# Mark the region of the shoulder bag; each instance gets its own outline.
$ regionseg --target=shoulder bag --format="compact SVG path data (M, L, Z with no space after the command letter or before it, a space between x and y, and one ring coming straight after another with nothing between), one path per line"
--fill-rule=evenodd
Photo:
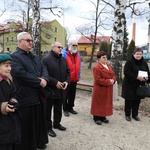
M139 85L139 87L137 89L137 94L136 92L137 96L142 97L150 97L150 85L148 84L146 85Z

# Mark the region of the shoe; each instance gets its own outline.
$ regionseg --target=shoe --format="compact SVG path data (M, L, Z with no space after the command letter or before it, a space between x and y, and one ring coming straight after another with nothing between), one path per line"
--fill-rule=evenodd
M125 116L125 118L127 121L131 121L131 117L129 116Z
M51 130L48 131L48 135L52 137L56 137L57 136L55 132L51 129Z
M45 143L44 145L38 146L38 149L43 150L44 150L48 147L47 146Z
M68 111L73 114L78 114L78 112L72 109Z
M64 116L69 117L69 112L68 111L64 111Z
M102 125L102 122L100 120L96 120L95 123L98 125Z
M132 116L133 119L137 121L140 121L140 118L137 116Z
M58 129L62 131L65 131L66 129L66 127L65 127L60 124L56 125L54 125L53 128Z
M102 121L100 122L109 123L109 120L107 119L103 119L105 120L100 120Z

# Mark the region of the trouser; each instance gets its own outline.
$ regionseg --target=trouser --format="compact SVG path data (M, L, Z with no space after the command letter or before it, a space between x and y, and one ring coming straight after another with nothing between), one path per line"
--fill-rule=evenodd
M125 114L126 116L130 116L132 111L132 116L135 117L133 116L138 116L138 112L140 103L141 100L139 99L133 100L129 100L125 99Z
M72 110L74 106L75 98L76 94L76 90L77 82L70 82L70 86L69 84L67 91L67 96L65 100L64 98L63 106L63 110L66 111Z
M60 124L62 116L62 99L46 99L46 114L47 126L47 130L48 130L52 129L52 119L51 121L52 113L52 107L53 109L53 125L57 125Z
M40 120L40 115L41 111L40 104L32 106L21 108L20 107L20 111L22 116L21 122L22 126L21 125L22 129L22 133L21 144L15 144L14 150L36 150L38 145L39 139L38 141L39 136Z
M0 144L0 150L14 150L13 145L14 144Z
M40 125L39 130L38 143L38 147L40 147L48 143L48 138L46 124L46 104L45 106L46 101L45 100L41 100L41 111L39 115L40 115L40 119L39 124L40 122L39 127Z

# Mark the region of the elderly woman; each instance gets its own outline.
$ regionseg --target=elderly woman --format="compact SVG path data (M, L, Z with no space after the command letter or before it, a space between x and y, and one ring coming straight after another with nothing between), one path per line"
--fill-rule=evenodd
M97 63L94 67L93 70L94 81L94 85L92 97L91 110L91 114L93 115L93 119L97 125L101 125L103 123L101 122L108 123L109 123L109 120L105 117L112 115L113 111L112 101L113 97L113 84L114 84L116 80L116 76L112 69L112 68L109 63L108 65L106 53L102 51L99 51L97 55L98 62Z
M147 64L144 60L142 56L143 52L141 48L136 48L133 53L132 57L125 63L124 70L124 80L122 86L122 96L125 100L125 118L127 121L131 121L131 117L130 117L132 114L132 118L137 121L140 121L140 119L138 115L138 111L141 99L141 97L137 96L136 93L137 87L140 85L145 84L145 81L147 81L149 77L149 69ZM143 74L148 74L145 76L143 76L138 73L141 71L146 72Z

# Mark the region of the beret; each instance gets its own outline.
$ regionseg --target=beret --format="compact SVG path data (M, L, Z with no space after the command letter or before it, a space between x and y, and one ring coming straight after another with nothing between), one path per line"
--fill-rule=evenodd
M4 62L9 60L12 61L12 58L7 54L0 54L0 63Z

